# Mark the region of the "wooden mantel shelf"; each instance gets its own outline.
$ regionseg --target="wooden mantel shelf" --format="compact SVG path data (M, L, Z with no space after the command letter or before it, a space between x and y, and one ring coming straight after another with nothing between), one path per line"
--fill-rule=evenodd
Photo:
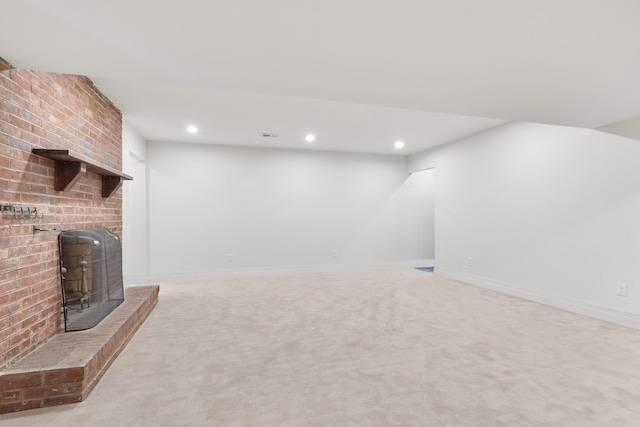
M67 191L80 179L82 175L88 171L98 174L102 176L102 197L108 198L118 190L122 184L123 180L132 180L132 177L108 166L102 164L70 150L62 149L37 149L32 149L32 153L55 161L55 174L54 189L57 191Z

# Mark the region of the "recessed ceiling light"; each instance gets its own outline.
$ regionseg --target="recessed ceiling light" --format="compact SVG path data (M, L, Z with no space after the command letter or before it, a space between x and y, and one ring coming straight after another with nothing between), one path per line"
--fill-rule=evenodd
M406 144L402 141L396 141L394 145L395 148L398 149L402 149L405 145Z
M194 125L190 125L189 127L188 125L186 129L188 133L194 134L198 133L198 128L195 126Z
M308 142L312 142L315 141L316 137L316 136L312 134L308 134L305 136L305 140Z

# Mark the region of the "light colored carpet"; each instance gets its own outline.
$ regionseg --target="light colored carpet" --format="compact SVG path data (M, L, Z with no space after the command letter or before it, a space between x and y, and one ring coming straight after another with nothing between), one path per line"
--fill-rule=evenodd
M640 425L640 333L632 330L410 269L392 269L325 274L216 279L208 281L161 284L160 303L86 401L82 403L0 416L1 426L477 426L617 426Z

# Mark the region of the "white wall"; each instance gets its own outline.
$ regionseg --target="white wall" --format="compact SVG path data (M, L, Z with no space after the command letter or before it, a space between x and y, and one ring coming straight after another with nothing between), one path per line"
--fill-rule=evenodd
M146 282L148 269L147 248L146 171L145 165L146 151L146 142L134 132L125 122L123 126L123 172L132 176L133 180L123 182L123 273L126 284Z
M437 272L446 275L640 328L640 197L640 142L592 130L523 123L512 123L410 157L409 170L413 171L435 166L437 172L436 211ZM628 283L628 298L616 296L616 282Z
M409 218L407 223L409 227L413 227L412 232L420 235L421 239L414 239L411 241L420 246L414 249L425 259L435 259L435 177L436 173L435 169L430 169L426 170L418 171L413 172L405 184L409 197L408 212Z
M422 220L410 211L418 186L407 172L406 157L297 150L251 148L179 143L149 142L147 146L150 278L157 279L180 277L199 277L227 270L261 270L279 268L393 262L424 258L424 235L417 231ZM229 254L233 254L233 262L229 262Z

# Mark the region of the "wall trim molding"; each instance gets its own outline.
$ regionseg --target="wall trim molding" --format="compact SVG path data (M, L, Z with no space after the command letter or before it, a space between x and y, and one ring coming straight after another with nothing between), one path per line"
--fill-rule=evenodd
M149 279L147 275L127 275L123 277L124 285L125 288L148 283Z
M533 289L515 284L501 281L481 276L444 269L435 267L434 273L452 279L528 300L606 321L620 325L640 330L640 315L591 304L583 301Z
M434 266L434 259L413 259L407 260L376 262L311 265L246 268L221 269L183 273L159 273L146 276L139 275L125 276L124 281L126 286L132 286L143 283L183 280L204 280L212 278L291 274L324 273L339 272L353 270L369 269L392 268L411 268L429 266Z

